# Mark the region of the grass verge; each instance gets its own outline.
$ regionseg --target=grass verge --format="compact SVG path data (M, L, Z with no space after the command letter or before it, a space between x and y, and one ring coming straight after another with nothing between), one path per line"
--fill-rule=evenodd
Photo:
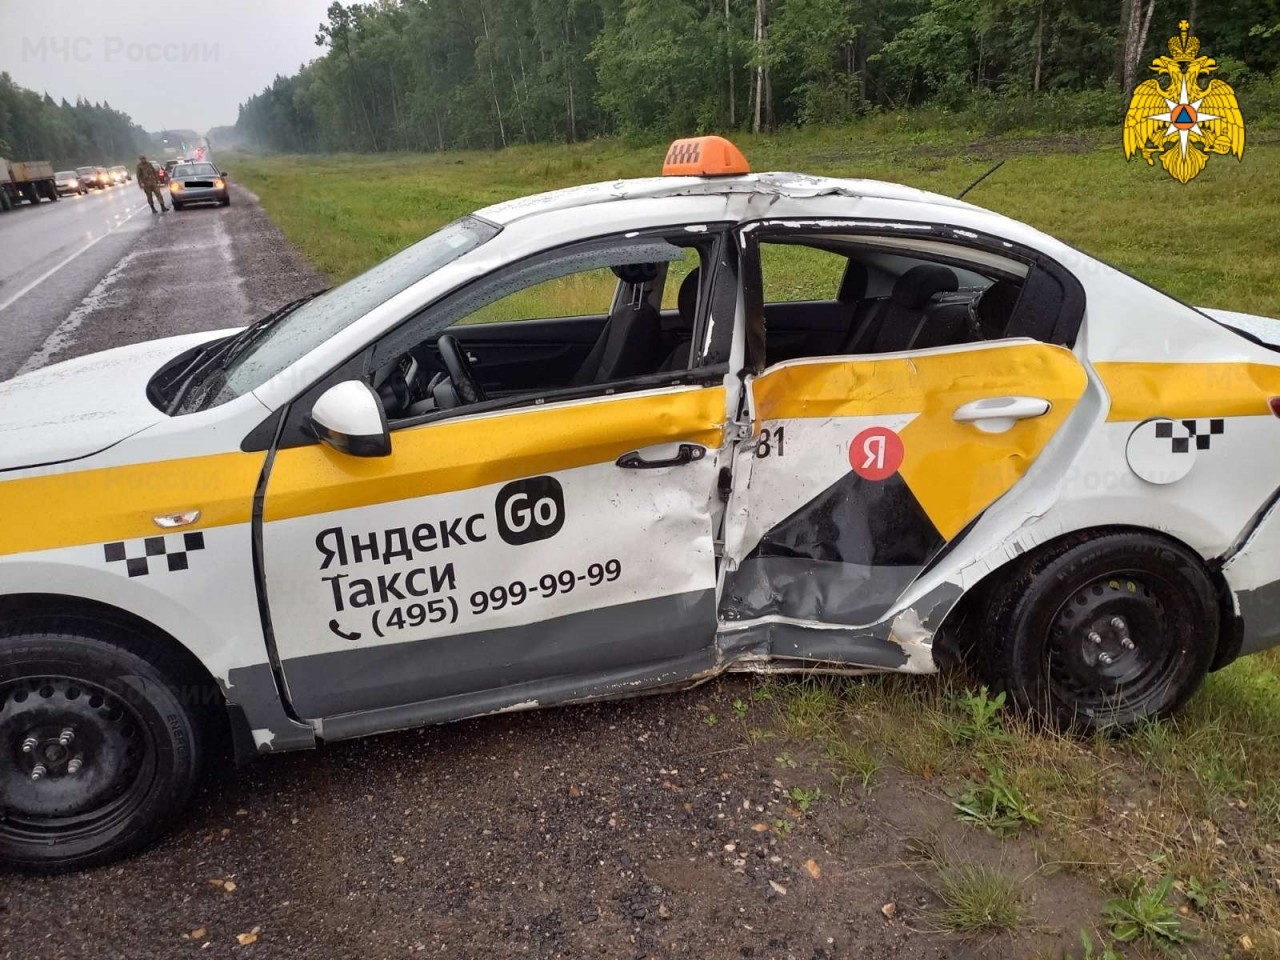
M802 130L776 136L737 137L754 170L786 169L839 176L880 178L954 196L1001 158L1007 163L965 199L1026 222L1121 267L1188 302L1280 317L1280 290L1274 282L1274 214L1280 194L1280 146L1265 142L1267 131L1254 129L1244 159L1214 158L1200 177L1185 187L1140 162L1125 163L1118 136L1093 135L1031 139L1012 137L974 139L973 131L900 128L888 118L875 118L849 128ZM264 157L233 155L219 158L235 178L254 190L283 232L333 281L348 278L457 217L498 201L582 183L657 174L665 146L596 141L572 146L526 146L502 151L368 156Z
M934 684L900 676L769 682L762 698L774 706L781 750L818 746L837 791L875 787L875 769L888 764L920 778L922 788L950 795L958 818L1034 845L1040 862L1094 878L1113 899L1098 923L1117 950L1175 951L1193 937L1228 946L1239 956L1280 957L1280 680L1280 652L1245 659L1210 677L1182 714L1170 722L1147 725L1127 739L1099 736L1088 742L1059 736L1020 721L984 692L967 688L963 676L951 675ZM948 872L958 867L939 865L940 895ZM963 928L957 914L944 925ZM980 887L979 878L967 877L962 881Z

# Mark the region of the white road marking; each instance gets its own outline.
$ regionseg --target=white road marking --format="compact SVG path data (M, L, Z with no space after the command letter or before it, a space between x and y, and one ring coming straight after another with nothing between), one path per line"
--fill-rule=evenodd
M3 311L94 246L103 239L122 226L142 209L141 205L128 213L121 220L102 234L94 238L4 301L0 305L0 311Z
M46 365L55 355L69 344L74 333L93 312L103 305L110 293L110 289L137 256L138 252L131 252L120 259L61 323L52 331L38 350L24 362L14 375L17 376Z

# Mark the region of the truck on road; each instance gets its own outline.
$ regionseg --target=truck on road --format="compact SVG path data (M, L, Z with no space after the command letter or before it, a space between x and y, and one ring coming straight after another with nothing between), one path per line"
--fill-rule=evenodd
M54 167L47 161L12 162L0 157L0 210L7 210L23 201L35 205L42 199L58 201Z

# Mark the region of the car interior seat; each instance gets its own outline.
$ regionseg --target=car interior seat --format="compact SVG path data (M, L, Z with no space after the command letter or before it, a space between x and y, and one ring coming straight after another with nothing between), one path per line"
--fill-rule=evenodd
M895 282L889 298L870 302L865 315L855 322L846 352L852 354L893 352L911 349L915 344L928 317L928 305L936 294L958 290L958 278L950 268L935 264L920 264L904 272Z
M627 299L617 304L610 314L596 342L568 386L580 386L606 382L654 371L661 348L661 329L659 312L649 303L647 287L658 275L658 264L631 264L611 269L626 286Z

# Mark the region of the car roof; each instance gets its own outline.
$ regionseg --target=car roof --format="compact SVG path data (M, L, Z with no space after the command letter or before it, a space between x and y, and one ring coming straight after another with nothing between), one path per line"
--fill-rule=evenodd
M507 225L529 216L561 210L627 200L692 196L709 197L732 194L748 194L765 197L813 197L826 195L915 201L971 210L980 209L962 201L898 184L874 180L824 177L792 172L767 172L730 176L666 176L609 181L576 186L506 201L477 211L476 215L497 225Z

